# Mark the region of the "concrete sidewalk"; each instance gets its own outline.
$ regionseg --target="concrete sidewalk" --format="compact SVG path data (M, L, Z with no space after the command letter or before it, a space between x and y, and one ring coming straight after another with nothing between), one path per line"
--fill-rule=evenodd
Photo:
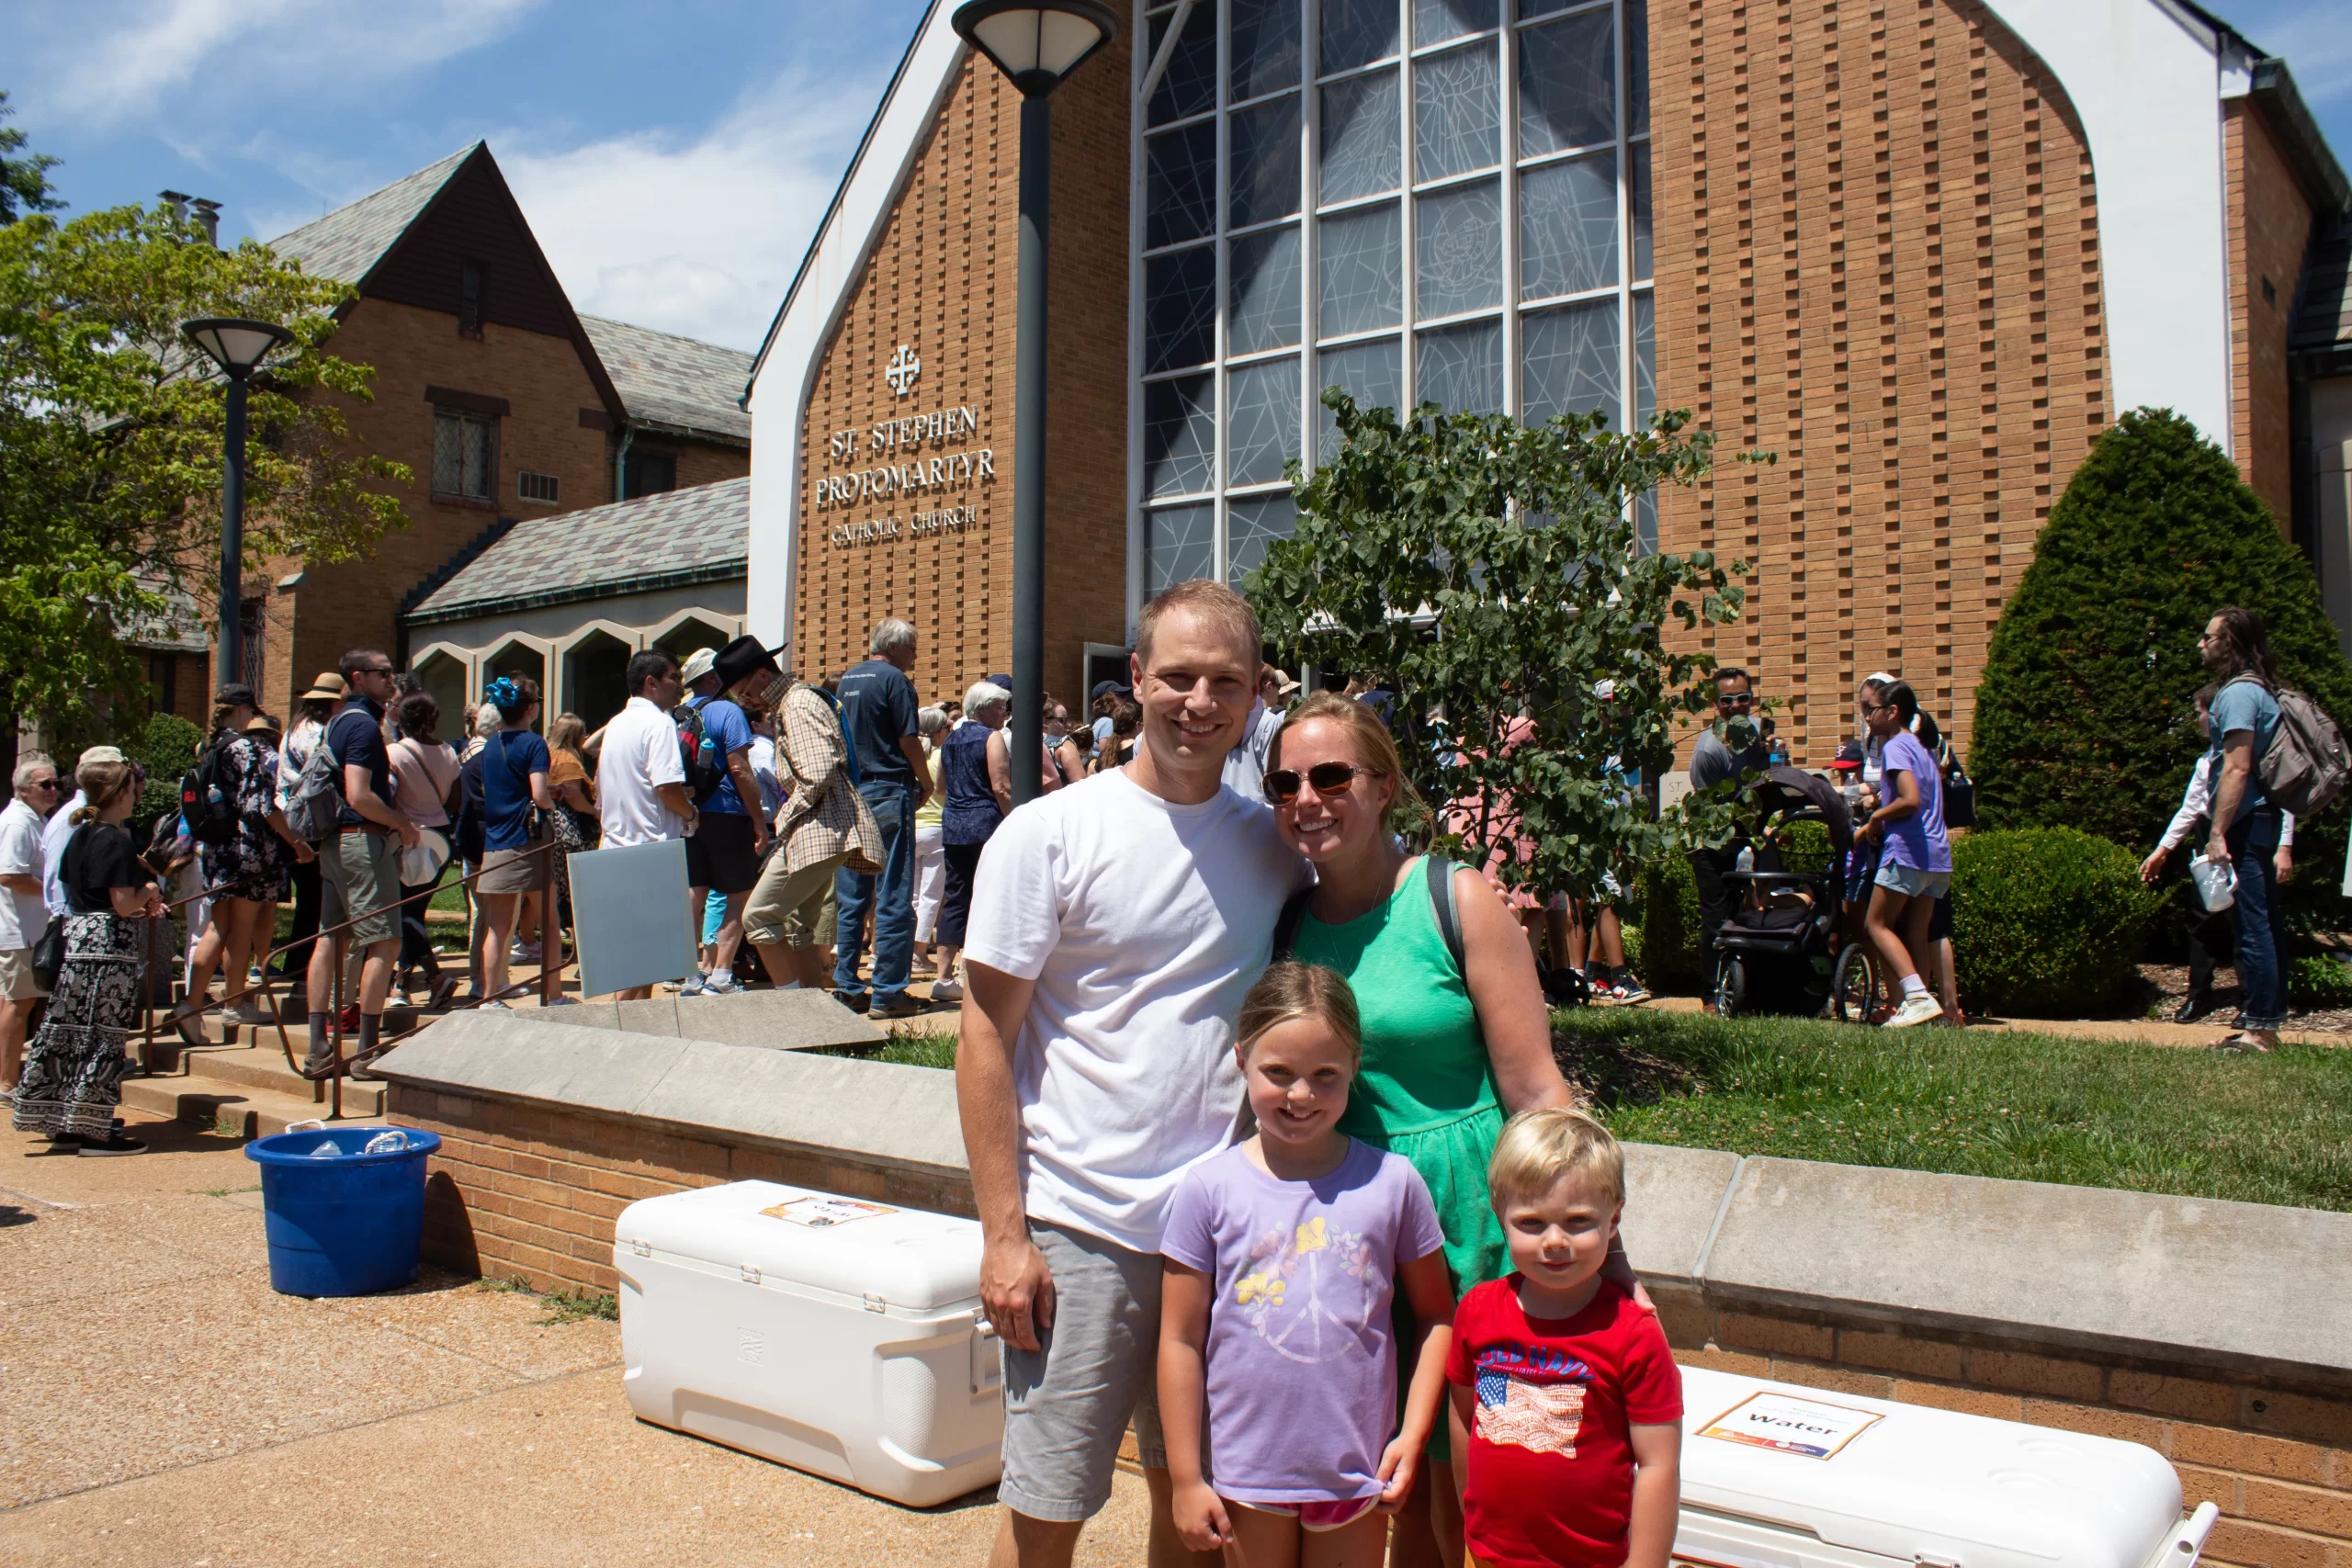
M524 1565L594 1562L814 1564L982 1562L996 1523L991 1494L919 1512L632 1419L622 1394L618 1325L596 1319L547 1325L539 1300L431 1271L403 1292L337 1302L277 1296L267 1282L257 1170L233 1139L130 1111L149 1154L104 1161L51 1152L45 1140L7 1133L0 1155L0 1561L14 1564L397 1564L498 1561ZM1144 1562L1143 1483L1123 1472L1080 1558L1102 1565Z
M2229 1009L2191 1026L2154 1020L2081 1020L2013 1019L1972 1015L1960 1037L1964 1039L1983 1032L2012 1032L2072 1037L2132 1041L2177 1048L2202 1048L2232 1032L2228 1023ZM2281 1032L2281 1040L2290 1043L2335 1048L2352 1046L2352 1035L2330 1032L2290 1031ZM1698 997L1666 996L1630 1005L1651 1010L1696 1014L1703 1009ZM1925 1030L1931 1035L1939 1027L1930 1023Z

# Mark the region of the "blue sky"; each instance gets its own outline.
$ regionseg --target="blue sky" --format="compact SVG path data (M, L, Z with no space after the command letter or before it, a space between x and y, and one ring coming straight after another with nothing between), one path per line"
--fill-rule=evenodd
M659 5L580 0L6 0L11 34L0 79L33 146L65 160L52 176L74 211L148 199L167 186L223 202L224 238L273 237L474 141L487 138L577 308L746 348L755 347L923 6L921 0L665 0ZM2339 156L2352 164L2352 34L2345 0L2208 0L2208 6L2290 65Z

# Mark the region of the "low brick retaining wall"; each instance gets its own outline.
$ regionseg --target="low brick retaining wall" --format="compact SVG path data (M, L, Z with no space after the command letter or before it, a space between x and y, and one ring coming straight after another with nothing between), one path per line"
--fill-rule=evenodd
M1630 1145L1627 1244L1681 1361L2143 1442L2174 1462L2190 1504L2210 1498L2223 1510L2206 1556L2246 1568L2352 1568L2352 1214ZM613 1290L613 1221L630 1201L691 1187L758 1178L965 1215L972 1212L951 1075L932 1069L537 1021L469 1015L446 1021L383 1060L392 1120L443 1135L431 1175L426 1256L446 1268L526 1278L537 1289Z

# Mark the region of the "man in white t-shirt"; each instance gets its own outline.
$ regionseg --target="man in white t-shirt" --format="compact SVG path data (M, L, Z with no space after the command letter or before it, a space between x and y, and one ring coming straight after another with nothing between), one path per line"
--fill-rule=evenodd
M31 1014L45 993L33 973L31 950L45 931L49 914L43 897L43 831L47 818L59 802L59 782L52 759L40 752L27 752L18 759L12 776L13 796L0 814L0 1092L12 1092L18 1075Z
M1154 1394L1163 1213L1184 1171L1230 1144L1244 1094L1231 1049L1233 1015L1267 960L1281 908L1307 879L1304 864L1282 844L1269 807L1222 784L1226 754L1242 740L1261 664L1260 629L1246 602L1224 585L1195 580L1170 589L1143 610L1131 664L1144 724L1135 761L1023 805L999 826L981 862L972 898L956 1075L962 1128L985 1242L981 1298L1006 1347L1003 1522L992 1563L1067 1564L1085 1522L1107 1502L1117 1450L1132 1416L1153 1506L1151 1562L1191 1562L1170 1521L1170 1487Z
M603 848L623 848L684 838L693 833L698 814L687 793L676 725L670 712L681 697L683 683L678 662L661 649L646 649L632 658L624 675L629 701L604 729L595 780ZM619 999L643 999L652 993L650 985L617 992Z

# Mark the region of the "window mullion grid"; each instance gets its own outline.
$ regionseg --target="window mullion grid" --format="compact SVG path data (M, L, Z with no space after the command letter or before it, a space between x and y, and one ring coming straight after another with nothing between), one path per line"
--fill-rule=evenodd
M1611 0L1614 68L1612 88L1614 108L1617 237L1620 251L1618 276L1621 430L1632 434L1637 400L1634 375L1634 353L1631 290L1632 270L1632 241L1630 175L1626 138L1627 45L1623 0ZM1634 502L1630 494L1626 499L1627 517L1633 517Z
M1399 0L1398 99L1399 103L1399 216L1401 298L1400 302L1400 423L1409 424L1411 411L1418 406L1418 340L1415 326L1418 300L1415 181L1417 68L1413 61L1412 0Z
M1144 401L1142 388L1145 265L1142 258L1147 220L1146 137L1148 128L1148 104L1138 102L1131 115L1130 228L1128 300L1129 395L1127 399L1127 468L1129 499L1124 626L1132 627L1149 583L1149 531L1146 521L1143 453ZM1131 50L1131 98L1139 94L1149 62L1149 49ZM1135 8L1137 37L1149 40L1149 0L1137 0Z
M1501 265L1503 276L1501 344L1504 413L1517 420L1523 407L1520 383L1520 312L1513 307L1518 298L1520 232L1519 221L1517 28L1511 25L1518 9L1516 0L1506 0L1510 15L1502 18L1498 46L1501 152L1500 181Z
M1317 420L1320 377L1317 345L1319 334L1317 280L1319 273L1318 231L1320 87L1316 84L1319 67L1319 0L1306 0L1302 6L1301 104L1302 181L1300 206L1300 355L1302 403L1298 454L1304 470L1314 468L1319 427Z
M1229 293L1228 231L1232 173L1230 159L1230 92L1231 53L1229 0L1213 0L1217 6L1216 130L1214 232L1215 303L1212 370L1213 440L1211 486L1214 501L1212 577L1219 582L1226 581L1228 558L1227 520L1224 491L1227 479L1231 400L1226 367L1229 333Z

